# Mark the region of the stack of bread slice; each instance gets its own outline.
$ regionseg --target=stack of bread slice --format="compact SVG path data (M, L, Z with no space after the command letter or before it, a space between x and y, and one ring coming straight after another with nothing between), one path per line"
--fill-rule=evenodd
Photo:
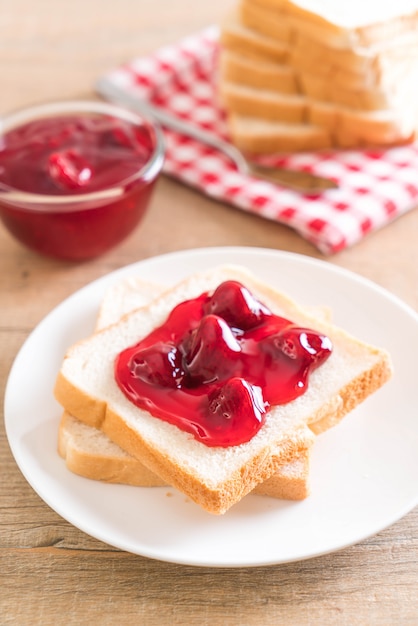
M225 20L221 27L221 45L219 75L219 95L228 116L231 139L242 150L257 153L288 152L329 148L382 147L408 143L415 139L418 107L418 3L414 0L402 0L393 3L353 0L240 0L235 12Z
M278 498L301 499L309 493L309 453L316 435L331 427L390 378L392 370L387 351L369 345L351 336L331 323L327 309L302 307L284 295L261 282L243 267L222 266L191 276L168 290L133 279L111 288L102 305L95 334L69 348L57 378L55 393L64 410L59 429L59 450L70 470L87 478L150 487L169 484L211 513L221 514L251 492ZM224 280L237 280L243 284L273 312L289 319L299 326L312 328L327 335L333 343L333 351L327 361L312 372L307 390L300 398L270 410L260 431L246 443L235 446L211 447L197 440L193 436L137 407L128 400L115 382L114 363L120 351L135 344L163 322L177 304L206 292L211 294Z

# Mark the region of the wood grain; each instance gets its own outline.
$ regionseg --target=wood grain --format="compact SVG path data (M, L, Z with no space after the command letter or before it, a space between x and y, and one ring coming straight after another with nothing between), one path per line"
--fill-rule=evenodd
M128 624L145 626L174 625L270 626L279 624L312 625L414 625L418 623L418 513L417 509L374 537L336 553L301 562L272 567L227 569L195 568L155 561L122 552L91 538L64 521L37 496L18 470L6 441L2 413L0 423L0 624L31 625ZM98 0L65 2L16 0L0 13L0 45L1 113L38 101L94 95L92 89L95 78L109 68L218 21L233 2L191 3L185 0ZM170 251L204 246L237 245L283 249L322 259L317 250L290 229L244 213L204 197L167 178L160 179L145 224L113 252L88 263L70 264L41 258L21 247L0 226L0 394L3 399L8 372L20 347L35 325L59 302L85 284L125 264ZM330 258L329 262L357 272L383 285L418 310L418 212L413 211L351 249Z

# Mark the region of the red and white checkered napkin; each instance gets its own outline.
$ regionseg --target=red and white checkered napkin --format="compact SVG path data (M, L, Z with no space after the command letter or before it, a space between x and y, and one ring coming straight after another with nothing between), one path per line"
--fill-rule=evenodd
M301 153L277 157L276 164L292 169L312 172L335 180L340 187L317 194L303 194L239 173L226 157L196 141L167 130L165 172L215 199L292 227L325 254L332 254L356 243L369 233L381 227L418 204L418 144L387 150L370 150L330 151L318 153ZM110 72L107 78L125 90L223 138L227 137L225 116L217 97L216 84L218 41L218 29L210 28L175 45L165 47L148 57L135 59L125 65Z

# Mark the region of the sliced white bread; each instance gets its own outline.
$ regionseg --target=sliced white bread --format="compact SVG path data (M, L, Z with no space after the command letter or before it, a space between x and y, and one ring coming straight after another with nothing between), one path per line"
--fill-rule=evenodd
M85 424L64 410L59 426L58 437L58 451L61 457L65 460L67 468L72 472L83 477L110 483L124 484L143 487L156 487L168 484L142 463L113 442L101 430Z
M247 27L257 32L270 38L285 44L290 44L293 37L292 26L291 22L284 15L277 11L273 11L254 2L242 1L238 6L240 21Z
M220 73L224 81L254 88L270 90L276 92L286 94L297 94L299 91L297 83L296 73L290 65L275 63L269 60L259 60L247 55L229 51L225 49L220 56Z
M251 57L260 62L268 62L288 67L299 74L330 79L335 86L342 89L341 104L349 104L353 99L353 93L369 91L373 93L367 106L380 108L385 98L391 98L401 82L413 77L417 59L418 35L414 30L404 34L401 40L397 40L395 45L388 46L385 39L380 46L357 49L351 46L343 48L332 48L326 38L316 40L311 38L302 31L295 31L292 37L285 40L278 39L277 35L269 35L246 25L245 16L241 10L228 15L222 23L220 39L223 48L244 57ZM266 20L270 25L276 13L268 10ZM255 11L261 10L259 5L253 5L253 0L248 0L248 4ZM270 51L275 45L280 54L272 55ZM347 92L349 100L345 102L344 97Z
M255 152L315 150L330 146L338 148L357 147L388 147L413 142L417 134L418 84L418 4L401 2L400 6L388 12L379 5L378 19L370 12L369 21L363 19L364 10L351 10L350 3L342 3L342 9L325 0L293 2L286 0L241 0L234 15L228 16L221 28L222 52L220 56L219 89L220 99L228 115L231 140L243 150L251 149ZM282 49L283 53L278 63L260 45L264 38L268 50L274 40ZM256 120L268 123L252 135ZM306 132L307 144L302 141L301 124L309 126ZM323 128L322 138L318 139L317 125ZM229 37L231 32L240 32L240 38ZM254 37L258 47L254 55ZM246 129L248 117L253 121ZM271 126L270 122L277 122L279 126ZM286 132L282 125L290 126Z
M352 108L356 111L365 113L385 111L389 114L394 109L403 115L414 95L417 78L418 41L415 49L405 56L396 51L389 58L381 57L378 64L374 64L357 72L340 66L335 58L328 50L311 50L312 46L307 46L310 53L295 44L291 51L291 57L289 63L277 63L268 58L253 58L244 51L236 51L233 46L224 45L220 57L220 75L224 84L232 83L279 94L304 96L314 103L332 103L344 109Z
M299 94L294 94L280 93L271 89L259 89L236 83L223 80L219 86L219 96L226 109L231 113L235 113L244 116L250 117L252 116L271 121L286 122L293 124L301 124L307 121L309 102L307 98Z
M278 63L282 65L288 63L290 51L288 44L280 41L275 38L266 36L242 24L235 12L226 17L222 25L220 32L220 42L222 47L240 55L244 55L253 59Z
M417 68L410 68L407 77L395 86L370 87L364 86L350 87L340 82L344 79L337 74L335 83L332 75L328 76L306 72L298 72L298 80L301 86L301 90L308 98L323 102L327 102L361 111L370 111L393 110L402 112L403 107L408 104L408 98L416 96L415 89L417 74Z
M378 64L374 63L356 72L352 67L341 67L334 55L330 54L329 50L322 50L316 43L316 51L312 45L306 45L307 50L298 42L291 50L289 63L277 63L266 57L254 58L246 49L236 50L233 45L224 44L220 60L220 71L223 81L283 94L297 94L311 97L316 101L332 103L366 112L375 110L387 109L389 103L398 105L399 97L395 98L400 84L408 84L412 87L416 78L416 61L414 57L418 54L418 41L414 51L409 50L409 55L400 55L398 50L390 55L381 55ZM315 82L311 84L310 79L315 78ZM407 94L401 98L406 101Z
M246 144L245 137L253 137L255 145L261 140L262 134L271 135L271 141L277 143L276 137L284 142L283 147L279 146L279 151L293 151L323 148L333 145L339 147L346 145L345 136L351 136L353 145L389 146L412 142L417 124L417 114L411 107L401 115L392 110L364 111L294 95L278 94L272 90L258 89L226 81L220 85L219 94L222 102L229 113L229 127L234 143L243 149ZM254 151L264 151L263 147Z
M76 344L68 351L57 378L55 389L56 398L67 411L85 423L102 429L112 440L141 461L164 480L181 491L209 512L219 514L223 513L261 482L271 477L279 467L304 451L312 439L309 424L318 433L334 424L389 379L391 372L390 358L385 351L368 345L333 325L309 315L291 299L262 283L244 269L227 266L190 276L145 307L123 317L121 321ZM224 280L238 280L275 313L283 316L300 326L313 328L329 336L333 344L333 351L329 359L313 372L306 393L297 399L284 405L272 407L258 433L248 443L227 447L209 447L175 426L156 418L132 404L119 389L114 378L114 361L121 351L135 344L164 322L170 312L177 304L206 292L213 292Z
M351 137L352 145L364 146L386 146L399 145L411 142L414 138L417 125L417 116L415 110L405 111L398 115L393 111L389 110L373 111L362 111L345 107L341 107L317 101L312 101L308 109L308 123L328 130L333 138L333 143L340 147L346 146L345 137Z
M331 79L335 85L342 88L346 92L364 90L376 91L380 94L386 90L389 94L392 89L396 91L397 83L415 66L418 41L415 35L412 41L406 39L403 44L395 48L374 52L366 49L359 54L350 49L330 49L325 42L319 42L306 38L299 34L296 38L289 52L289 63L300 73L320 76Z
M322 150L332 146L331 134L321 126L309 124L288 124L281 122L265 120L255 117L249 117L232 113L229 117L229 131L232 142L242 151L256 154L283 153L297 152L307 150Z
M87 478L106 482L145 487L157 487L167 484L163 480L137 459L126 452L119 446L111 441L106 434L94 427L83 423L64 410L59 426L58 439L58 450L70 471ZM111 286L106 292L100 309L96 326L97 331L118 322L124 315L149 303L164 291L162 286L146 282L137 277L129 277ZM309 493L309 450L307 449L294 460L279 468L271 478L256 487L252 493L283 499L298 500L306 498ZM313 308L312 313L325 319L330 317L330 310Z

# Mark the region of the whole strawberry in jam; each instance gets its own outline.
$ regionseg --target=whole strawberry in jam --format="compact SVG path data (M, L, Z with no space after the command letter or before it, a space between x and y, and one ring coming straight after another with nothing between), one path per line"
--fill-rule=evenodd
M249 330L259 325L264 321L266 317L271 315L269 309L256 299L247 288L237 281L230 280L222 283L214 292L204 307L204 314L213 314L221 317L232 327L243 330Z
M48 173L51 179L59 187L65 190L71 190L80 188L88 184L93 174L92 168L90 164L80 152L74 149L65 150L54 152L49 155L47 163Z
M167 343L160 342L156 344L142 349L135 353L129 363L129 368L131 373L134 378L138 378L149 384L169 388L175 388L180 386L184 373L181 366L181 355L176 347Z
M332 345L328 337L309 329L289 325L277 333L262 341L261 348L267 356L267 362L269 366L266 370L266 377L267 389L266 396L271 404L280 404L288 402L304 393L308 385L310 373L330 356L332 349Z
M242 378L234 377L208 395L207 428L213 435L218 432L218 438L222 437L225 446L237 440L237 436L244 434L243 441L247 439L249 433L256 434L260 427L266 408L260 387L254 386Z
M226 378L240 366L238 358L241 351L241 346L231 329L224 319L215 315L205 315L199 325L191 334L183 359L184 369L187 374L184 383L191 387L203 384L212 383Z
M330 339L324 335L306 328L299 328L291 324L275 336L270 339L272 345L290 359L302 361L308 365L317 367L322 362L331 354L332 346Z

